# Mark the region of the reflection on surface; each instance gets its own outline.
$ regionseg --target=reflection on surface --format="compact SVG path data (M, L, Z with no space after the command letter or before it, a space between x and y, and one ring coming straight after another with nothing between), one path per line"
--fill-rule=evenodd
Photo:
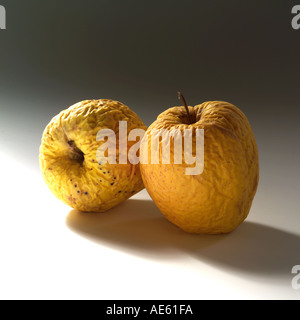
M75 232L97 243L107 245L140 256L152 259L179 259L187 255L220 268L234 269L240 272L247 272L266 277L276 274L285 277L291 277L291 270L294 265L299 264L300 239L297 235L263 225L250 222L246 222L231 234L216 236L194 235L187 234L171 224L162 216L152 201L146 200L128 200L127 202L105 214L84 213L73 210L68 214L66 222L68 227Z

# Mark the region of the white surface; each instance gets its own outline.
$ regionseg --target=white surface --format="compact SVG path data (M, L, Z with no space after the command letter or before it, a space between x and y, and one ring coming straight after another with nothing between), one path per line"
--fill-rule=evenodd
M108 213L99 215L91 214L86 215L72 211L53 196L44 183L39 172L24 166L7 155L0 154L2 171L0 189L2 205L0 211L0 299L210 299L300 299L300 290L294 290L291 285L293 277L291 271L293 266L300 263L300 249L299 217L291 217L288 224L275 213L273 218L267 214L261 214L262 210L268 210L265 200L258 195L249 218L238 230L228 236L199 236L187 235L172 225L163 218L145 191Z

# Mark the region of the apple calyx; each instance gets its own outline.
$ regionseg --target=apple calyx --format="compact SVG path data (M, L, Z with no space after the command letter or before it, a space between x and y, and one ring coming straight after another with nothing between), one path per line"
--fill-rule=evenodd
M77 161L81 164L83 164L84 160L84 153L78 148L73 140L69 141L68 140L68 145L72 153L72 158Z
M188 125L191 125L192 124L191 117L188 106L184 97L182 93L180 92L178 92L178 99L181 100L185 108L187 113Z

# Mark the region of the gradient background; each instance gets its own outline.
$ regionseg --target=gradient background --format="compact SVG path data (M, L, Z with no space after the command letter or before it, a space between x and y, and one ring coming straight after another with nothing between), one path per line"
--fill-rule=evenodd
M235 0L222 1L132 0L46 0L1 0L7 11L7 30L0 32L0 150L38 172L38 151L43 130L52 117L72 104L85 99L109 98L121 101L131 107L147 125L151 124L162 111L179 103L177 99L177 91L181 89L190 105L196 105L208 100L225 100L237 105L248 117L255 133L260 151L261 179L252 214L261 223L276 227L280 226L289 232L300 234L299 198L300 174L299 126L300 106L300 30L296 31L291 28L292 9L299 1L278 0L274 1L258 0L245 1ZM289 259L288 263L300 264L300 251L293 259ZM293 265L286 264L283 269L289 274ZM292 243L285 250L292 246L292 255L296 252Z

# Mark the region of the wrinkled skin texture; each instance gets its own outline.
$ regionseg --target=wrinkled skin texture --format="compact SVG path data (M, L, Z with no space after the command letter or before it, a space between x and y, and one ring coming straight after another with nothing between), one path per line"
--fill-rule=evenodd
M189 107L192 123L188 125L187 115L184 107L175 107L163 112L149 128L141 144L141 154L143 158L147 151L150 163L151 147L150 131L154 129L180 129L183 133L183 129L204 129L205 144L204 151L204 170L201 175L189 176L185 174L186 164L179 165L172 162L172 151L174 155L174 140L171 139L171 164L140 164L142 176L146 188L157 206L167 219L188 233L201 234L220 234L229 233L238 227L248 216L258 186L259 176L259 160L257 147L254 134L246 117L236 106L225 102L216 101L204 103L193 108ZM147 136L148 142L144 142ZM196 143L194 137L193 146Z
M51 121L44 132L40 149L40 166L46 183L55 196L74 209L90 212L104 212L114 207L143 189L144 187L141 177L139 165L126 164L98 164L96 155L98 148L104 143L96 140L98 131L102 129L112 129L117 135L117 148L119 144L118 141L119 121L127 121L128 131L138 128L146 130L147 128L136 114L120 102L109 100L87 100L79 103L62 112ZM128 150L135 142L128 142ZM119 152L124 152L124 150L117 150L117 163Z

